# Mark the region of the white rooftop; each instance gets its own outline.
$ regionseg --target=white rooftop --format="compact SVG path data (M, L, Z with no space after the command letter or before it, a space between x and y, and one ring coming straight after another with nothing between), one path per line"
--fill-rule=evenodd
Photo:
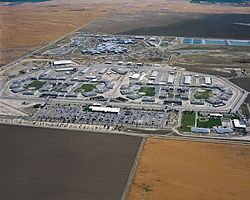
M191 84L192 78L190 75L188 75L184 77L184 84Z
M173 84L174 80L174 76L170 75L168 78L167 83L172 84Z
M204 77L205 81L205 84L210 85L212 84L212 80L211 77Z
M114 113L120 113L120 108L116 108L106 107L93 106L88 107L93 111L102 112L106 112L109 113L107 112Z
M246 125L240 124L240 121L237 119L233 119L233 123L235 128L244 128L245 130L246 126Z
M53 61L54 66L55 65L61 65L70 64L74 63L70 60L61 60L57 61Z

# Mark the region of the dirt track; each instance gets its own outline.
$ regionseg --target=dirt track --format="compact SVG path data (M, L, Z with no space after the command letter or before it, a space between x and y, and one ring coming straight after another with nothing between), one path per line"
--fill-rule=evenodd
M197 200L246 200L250 199L249 186L250 188L250 146L244 146L206 143L162 140L158 139L149 139L146 143L136 174L132 189L129 195L129 200L139 200L143 199L148 200L165 200L169 199L174 200L184 200L188 199Z
M37 128L19 127L0 125L0 187L0 199L5 200L83 200L119 200L121 197L142 138L133 137L91 133L85 133L77 131L58 130L50 129Z

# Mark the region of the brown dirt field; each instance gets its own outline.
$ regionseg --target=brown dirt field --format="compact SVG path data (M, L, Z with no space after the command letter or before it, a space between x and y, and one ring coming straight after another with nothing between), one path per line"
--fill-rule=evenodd
M0 199L3 200L117 200L121 198L123 192L132 166L141 142L141 138L118 135L99 134L91 132L40 128L0 125L0 177Z
M250 188L250 146L246 146L208 143L152 139L148 139L144 148L129 196L128 200L165 200L169 199L174 200L185 200L189 199L196 200L245 200L250 199L249 186Z
M234 78L230 79L230 81L242 88L249 92L250 92L250 77L245 77L241 78Z

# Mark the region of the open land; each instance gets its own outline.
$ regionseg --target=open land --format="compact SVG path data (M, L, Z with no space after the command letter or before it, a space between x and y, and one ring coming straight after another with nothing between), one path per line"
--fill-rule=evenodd
M0 120L4 123L60 128L58 130L38 128L35 134L31 127L1 126L0 145L2 162L0 170L6 171L0 182L4 199L29 199L33 198L58 199L119 199L123 192L131 169L142 139L122 136L122 133L137 136L185 137L195 140L223 140L228 143L238 140L243 143L249 124L249 98L245 100L248 94L249 52L250 40L235 40L227 38L249 39L249 7L244 6L192 4L187 0L106 1L102 0L90 1L53 1L31 4L18 4L10 6L0 6L4 23L1 39L1 64L9 62L20 55L46 43L50 43L2 68L0 84L1 112ZM249 146L240 146L192 142L168 141L148 138L129 198L135 199L248 199L249 177ZM88 132L74 132L63 130L65 128L84 130ZM241 104L248 113L238 112ZM231 83L227 76L236 77ZM109 131L120 136L108 135ZM211 40L207 37L224 38ZM103 134L89 132L92 130Z
M250 77L246 77L242 78L234 78L230 79L230 81L244 89L249 92L250 92Z
M47 2L19 4L12 6L0 6L1 15L0 16L1 42L0 40L1 45L0 64L2 65L14 60L18 57L29 52L38 47L44 45L61 37L68 33L74 31L80 27L94 21L105 14L107 10L111 9L110 1L105 1L101 0L95 1L85 1L84 3L78 0L69 1L61 0L57 1L53 0ZM117 6L120 3L115 2Z
M71 131L40 128L1 125L0 143L1 166L0 195L2 199L33 199L76 200L81 199L104 200L116 200L121 198L128 177L142 139L135 137L109 135L105 135L88 132Z
M250 146L230 145L194 142L176 141L172 141L157 139L148 139L145 146L140 160L129 196L128 200L135 200L146 199L148 200L163 199L161 200L170 199L174 200L187 199L199 200L198 199L208 200L212 199L217 200L225 199L230 200L246 200L250 198L248 189L250 184L249 180L250 176L248 172L250 167Z
M59 38L64 35L73 31L80 27L85 26L87 31L96 32L117 33L130 31L136 28L141 28L145 34L151 34L156 31L162 35L178 35L178 27L182 27L183 23L187 24L206 24L208 21L212 28L219 27L225 28L224 34L232 34L227 37L233 37L246 36L250 34L244 34L250 28L243 25L248 17L249 11L248 7L236 7L228 5L221 6L213 5L192 4L187 0L177 0L179 1L168 0L163 2L159 0L153 1L106 1L102 0L88 1L73 0L73 1L60 0L58 1L52 0L47 2L19 4L12 6L1 6L3 3L0 4L1 20L0 26L1 32L1 59L0 64L2 65L14 60L18 57L40 46ZM195 29L199 36L205 35L201 32L203 27L197 25ZM221 31L213 31L214 36L220 37ZM186 33L191 30L194 30L193 27L187 27ZM223 15L230 12L233 15L227 16ZM223 25L217 20L222 18ZM234 24L230 21L235 21L240 24ZM154 30L147 30L152 26Z

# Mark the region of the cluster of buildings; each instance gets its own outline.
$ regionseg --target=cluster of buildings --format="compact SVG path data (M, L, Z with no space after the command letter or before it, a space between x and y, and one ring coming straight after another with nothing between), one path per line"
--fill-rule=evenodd
M90 48L81 50L81 53L85 54L89 54L93 55L98 54L107 54L105 53L112 54L123 54L127 52L128 50L127 46L129 45L133 45L137 43L136 40L135 40L128 38L109 37L101 37L98 39L98 43L94 48Z
M247 127L245 123L244 123L238 119L234 119L224 118L223 114L214 113L210 113L212 114L209 114L209 118L216 118L221 120L221 125L219 126L214 126L211 128L192 127L191 130L191 132L199 134L208 134L212 132L216 133L217 134L232 134L236 132L245 132Z

